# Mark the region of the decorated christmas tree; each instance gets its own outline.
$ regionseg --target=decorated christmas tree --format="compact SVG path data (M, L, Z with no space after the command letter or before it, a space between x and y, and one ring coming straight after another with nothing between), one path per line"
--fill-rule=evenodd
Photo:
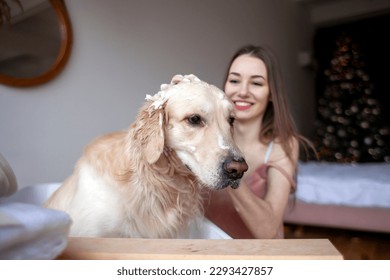
M336 47L328 67L323 73L324 86L318 101L317 139L316 144L320 159L326 161L349 162L379 162L383 161L390 162L390 138L389 127L385 121L382 105L378 100L374 84L371 80L366 68L363 55L359 47L350 36L344 33L336 39ZM390 94L390 92L382 92L379 94Z

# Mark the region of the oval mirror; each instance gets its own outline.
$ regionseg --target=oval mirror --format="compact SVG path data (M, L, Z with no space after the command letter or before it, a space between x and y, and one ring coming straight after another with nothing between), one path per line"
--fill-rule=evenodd
M6 1L10 8L11 14L11 20L10 24L4 22L0 27L0 83L12 86L32 86L44 83L52 79L58 75L64 67L69 57L72 43L72 30L65 4L63 0L22 0L18 1L12 0L1 0Z

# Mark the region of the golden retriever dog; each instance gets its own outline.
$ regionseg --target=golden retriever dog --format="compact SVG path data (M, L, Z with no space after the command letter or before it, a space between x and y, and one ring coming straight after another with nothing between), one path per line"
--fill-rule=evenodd
M248 167L241 153L233 141L232 128L234 118L232 105L221 90L200 80L194 75L175 75L170 84L161 84L161 90L153 96L147 96L145 104L141 108L135 121L127 131L110 134L97 139L86 147L82 156L77 163L73 173L47 201L46 206L69 213L73 219L70 236L154 238L185 238L190 223L203 215L202 190L216 190L228 187L238 188L240 178Z

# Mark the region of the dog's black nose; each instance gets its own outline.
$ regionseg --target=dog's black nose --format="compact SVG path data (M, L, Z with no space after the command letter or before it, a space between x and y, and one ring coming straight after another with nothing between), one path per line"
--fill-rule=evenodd
M235 158L231 157L227 159L226 159L224 163L223 164L223 168L224 172L228 179L235 180L242 178L243 174L248 170L248 166L244 159L245 158L239 157L241 158Z

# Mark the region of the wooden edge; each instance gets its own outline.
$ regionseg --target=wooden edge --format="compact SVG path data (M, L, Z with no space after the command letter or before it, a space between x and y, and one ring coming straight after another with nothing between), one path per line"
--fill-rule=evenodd
M202 259L215 260L260 259L276 260L279 259L287 260L291 259L304 260L310 259L325 260L342 260L343 257L332 244L328 239L288 239L272 240L240 239L227 240L225 239L212 240L198 239L139 239L117 238L90 238L70 237L67 247L58 259L69 259L108 260L133 259L142 260L171 259L191 260Z

